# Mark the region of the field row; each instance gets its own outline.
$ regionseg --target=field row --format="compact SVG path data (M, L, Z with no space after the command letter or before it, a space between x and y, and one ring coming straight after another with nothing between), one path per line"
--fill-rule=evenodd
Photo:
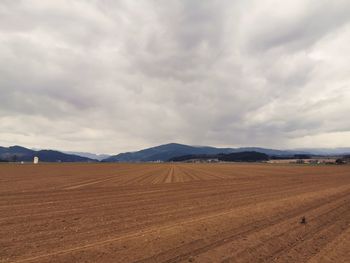
M109 164L103 165L61 164L57 165L1 166L0 173L0 248L0 262L189 262L310 262L346 262L349 255L348 249L350 234L350 166L318 166L312 167L281 165L159 164ZM299 224L301 216L306 216L307 224Z

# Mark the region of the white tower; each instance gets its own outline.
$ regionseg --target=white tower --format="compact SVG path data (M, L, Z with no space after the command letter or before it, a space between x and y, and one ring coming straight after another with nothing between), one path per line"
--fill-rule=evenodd
M34 164L38 164L39 160L39 157L35 156L33 162Z

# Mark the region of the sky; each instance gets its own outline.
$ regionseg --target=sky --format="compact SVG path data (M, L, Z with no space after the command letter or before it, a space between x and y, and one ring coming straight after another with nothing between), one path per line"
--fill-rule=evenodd
M346 0L173 0L49 0L0 0L0 146L21 145L26 147L107 153L118 153L173 142L195 145L227 146L231 147L256 146L283 149L310 147L350 147L350 2Z

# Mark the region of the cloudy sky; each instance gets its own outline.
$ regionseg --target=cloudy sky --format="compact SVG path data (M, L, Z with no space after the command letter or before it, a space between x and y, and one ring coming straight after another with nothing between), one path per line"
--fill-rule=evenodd
M17 144L29 147L109 153L116 153L171 142L195 145L232 146L258 146L278 148L319 147L335 147L350 146L350 2L346 0L214 0L210 1L198 0L49 0L0 0L0 145L7 146Z

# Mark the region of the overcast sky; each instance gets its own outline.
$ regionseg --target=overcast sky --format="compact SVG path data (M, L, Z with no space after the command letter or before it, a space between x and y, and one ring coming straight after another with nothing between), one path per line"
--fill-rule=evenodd
M259 146L275 148L322 147L350 147L350 0L232 0L222 1L186 0L131 1L103 0L0 0L0 145L7 146L16 144L29 147L109 153L116 153L171 142L195 145L231 146Z

